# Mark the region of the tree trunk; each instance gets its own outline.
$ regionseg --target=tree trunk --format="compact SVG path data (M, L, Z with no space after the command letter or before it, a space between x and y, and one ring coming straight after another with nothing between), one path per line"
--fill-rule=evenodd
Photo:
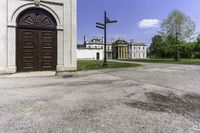
M180 54L179 49L179 45L177 43L176 47L176 51L174 57L175 61L180 61Z

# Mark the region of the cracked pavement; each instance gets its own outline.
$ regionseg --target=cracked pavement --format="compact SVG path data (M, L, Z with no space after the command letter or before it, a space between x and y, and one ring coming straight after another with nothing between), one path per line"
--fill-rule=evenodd
M62 73L57 76L47 77L11 78L5 75L0 77L0 132L5 133L92 133L178 133L200 133L200 66L186 65L162 64L143 64L143 67L133 68L117 69L103 70L87 71L71 73Z

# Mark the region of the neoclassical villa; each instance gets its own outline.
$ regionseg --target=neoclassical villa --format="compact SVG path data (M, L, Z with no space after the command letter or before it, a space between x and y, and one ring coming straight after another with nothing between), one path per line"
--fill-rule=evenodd
M17 72L38 71L50 71L48 70L63 71L74 70L77 68L76 51L77 38L76 37L77 32L76 11L76 0L0 0L0 14L1 18L0 25L0 73L13 73Z
M107 43L106 50L106 55L108 59L136 59L147 58L147 46L143 43L137 43L133 41L131 41L129 42L124 39L112 39L111 43ZM89 42L85 36L84 38L84 43L78 45L77 54L77 59L87 59L102 60L104 57L104 40L103 38L95 37L90 41Z

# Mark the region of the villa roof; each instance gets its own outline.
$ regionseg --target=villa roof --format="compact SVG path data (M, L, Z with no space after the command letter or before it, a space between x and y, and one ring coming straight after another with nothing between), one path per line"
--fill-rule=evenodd
M127 45L129 43L125 40L117 40L112 44L123 44Z
M143 43L131 43L132 46L147 46Z

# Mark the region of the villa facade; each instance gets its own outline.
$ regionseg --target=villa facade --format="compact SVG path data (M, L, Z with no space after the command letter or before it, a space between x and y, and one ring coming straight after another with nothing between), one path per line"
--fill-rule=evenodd
M143 43L141 43L129 42L123 39L116 39L115 41L112 39L111 43L107 43L106 48L106 55L107 59L140 59L147 58L147 46ZM103 60L104 58L104 42L103 38L95 37L90 41L87 40L85 36L84 41L84 43L78 45L77 54L77 59L88 59L99 60Z

